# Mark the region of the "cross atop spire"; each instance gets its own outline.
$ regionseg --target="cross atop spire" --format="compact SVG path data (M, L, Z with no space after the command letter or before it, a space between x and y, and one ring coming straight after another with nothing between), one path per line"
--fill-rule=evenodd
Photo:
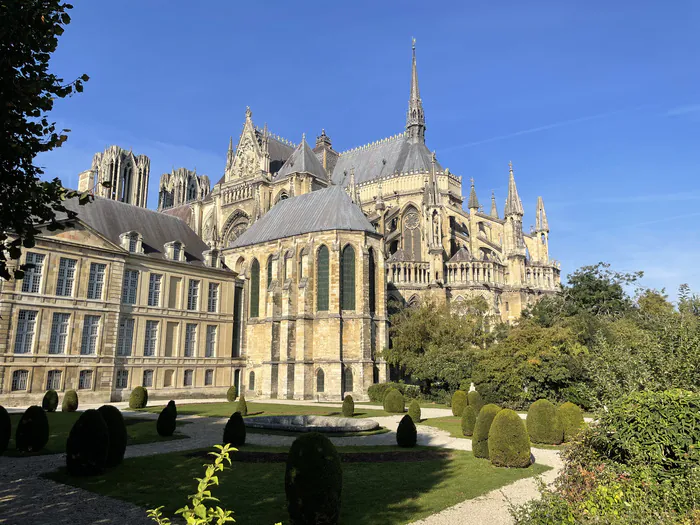
M407 119L406 128L408 135L412 142L424 142L425 130L425 119L419 90L416 61L415 38L412 39L412 72L409 105L407 115Z

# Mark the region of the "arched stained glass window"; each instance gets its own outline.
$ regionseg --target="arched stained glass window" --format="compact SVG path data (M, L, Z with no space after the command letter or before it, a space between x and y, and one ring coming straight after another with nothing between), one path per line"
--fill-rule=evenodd
M322 393L324 392L325 384L325 375L322 369L318 369L316 376L316 388L317 392Z
M342 252L341 259L341 304L343 310L355 310L355 249L350 245L346 245Z
M376 265L375 261L374 250L370 249L369 252L369 257L368 270L369 274L368 278L369 284L369 310L371 314L375 313L376 309Z
M250 281L250 317L259 317L259 301L260 279L260 267L257 259L254 259L251 266Z
M344 392L353 392L353 374L352 369L347 365L344 370L343 381L343 388Z
M328 311L329 307L329 252L327 247L323 244L318 251L317 258L317 281L316 285L317 293L317 311Z
M255 390L255 374L252 370L249 374L248 389L249 390Z
M267 289L269 289L272 281L273 273L273 260L272 256L268 256L267 267Z

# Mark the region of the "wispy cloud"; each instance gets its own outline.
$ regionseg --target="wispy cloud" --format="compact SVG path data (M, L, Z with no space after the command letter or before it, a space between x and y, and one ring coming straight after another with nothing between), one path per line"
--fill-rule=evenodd
M673 108L665 112L663 115L667 117L681 116L691 114L700 113L700 104L692 104L694 105L689 105Z

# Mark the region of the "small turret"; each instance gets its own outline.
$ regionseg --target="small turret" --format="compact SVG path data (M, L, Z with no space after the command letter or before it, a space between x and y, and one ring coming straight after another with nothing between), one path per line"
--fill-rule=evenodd
M491 203L491 207L490 216L495 218L499 218L498 215L496 200L494 191L492 189Z
M468 207L470 212L474 213L479 210L480 206L475 190L474 180L475 179L471 178L471 187L470 194L468 202Z
M504 210L505 216L514 215L523 216L524 214L523 206L518 194L514 176L512 162L509 162L509 177L508 194Z
M537 200L536 224L535 228L537 232L549 232L548 223L544 206L542 197L540 195Z

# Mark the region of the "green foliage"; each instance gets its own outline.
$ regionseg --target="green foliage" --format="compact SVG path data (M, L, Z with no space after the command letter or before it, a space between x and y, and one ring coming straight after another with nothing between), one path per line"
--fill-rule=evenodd
M75 412L78 408L79 404L78 395L75 390L69 390L65 392L62 404L62 412Z
M552 403L545 399L540 399L531 405L527 414L527 431L532 442L537 443L553 445L557 445L562 443L564 434L564 430L562 420L556 407Z
M483 399L481 395L478 391L474 390L469 392L468 393L468 405L473 407L476 414L478 415L479 412L484 405Z
M90 409L85 411L75 423L70 432L66 445L66 463L69 474L75 476L90 476L100 474L106 466L109 453L109 446L110 438L108 426L99 411L94 409Z
M567 402L558 407L558 412L563 428L563 438L565 442L571 441L585 425L583 411L575 403Z
M58 395L56 391L50 388L45 394L42 401L42 407L45 411L50 412L54 412L58 405Z
M130 409L142 409L146 407L148 402L148 393L147 389L142 386L136 386L132 391L130 395L129 404Z
M408 414L416 425L421 422L421 409L418 400L413 399L409 405Z
M403 413L405 410L405 404L404 397L399 391L395 389L391 389L384 397L383 407L386 412L395 413Z
M568 284L564 289L564 295L572 309L589 313L593 315L621 315L632 309L633 303L623 288L632 284L643 276L643 272L623 273L611 271L608 263L599 262L595 265L582 267L567 277Z
M237 412L239 412L243 417L247 416L248 412L247 404L245 398L244 394L240 395L239 400L237 406Z
M452 412L455 417L461 417L464 410L468 403L467 393L460 390L456 390L452 396L451 403Z
M169 409L175 414L175 417L177 417L177 409L176 404L174 400L170 400L166 406Z
M351 395L346 395L343 401L342 408L342 416L348 418L353 417L354 413L354 401Z
M468 405L463 412L461 422L461 429L464 436L472 436L474 431L475 426L478 414L473 405Z
M488 439L489 458L494 465L502 467L509 467L524 468L529 466L531 462L530 442L525 424L518 414L514 410L504 409L497 413L490 427Z
M341 505L342 473L340 458L335 448L328 438L318 433L310 433L301 436L294 441L288 455L285 477L285 489L290 520L291 525L312 525L321 524L334 525L338 523Z
M413 420L407 413L401 420L398 426L396 434L397 445L401 447L414 447L417 442L417 430Z
M16 447L18 451L29 453L36 452L44 448L49 438L49 424L45 411L40 407L35 405L29 407L24 413L17 426L15 436Z
M4 407L0 405L0 455L2 455L7 449L11 435L12 425L10 417L7 411Z
M109 437L107 455L105 462L105 467L114 467L122 462L126 449L128 436L123 416L119 409L111 405L103 405L98 410L104 421L107 427Z
M245 444L246 438L246 428L242 416L240 412L234 412L229 419L225 427L223 437L223 444L230 444L233 446L241 446Z
M229 402L234 402L238 395L237 389L235 385L233 385L228 388L227 392L226 397Z
M386 394L389 390L394 389L399 390L407 399L417 399L420 395L420 387L417 385L413 385L401 383L388 382L386 383L379 383L371 385L368 389L368 395L371 402L383 402Z
M158 417L156 428L159 435L165 437L173 436L176 426L177 413L173 403L172 407L169 405L163 408Z
M472 450L475 457L489 459L488 437L490 428L494 418L503 409L495 404L487 404L482 409L477 416L472 439Z

